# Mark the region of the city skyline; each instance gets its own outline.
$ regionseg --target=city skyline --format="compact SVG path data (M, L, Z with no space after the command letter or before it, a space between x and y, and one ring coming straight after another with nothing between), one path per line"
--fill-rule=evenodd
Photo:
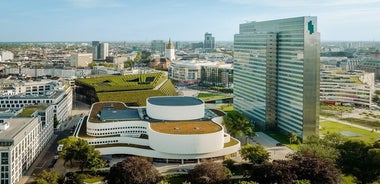
M287 1L271 0L263 2L256 0L231 0L183 1L167 0L159 1L147 0L141 1L133 0L129 1L115 0L60 0L54 1L40 0L32 1L21 0L17 1L1 1L0 6L3 7L0 22L2 26L0 30L0 42L29 41L89 41L93 40L106 41L147 41L160 39L165 40L171 39L177 41L202 41L204 33L208 32L212 33L216 41L232 41L234 34L238 34L239 24L252 21L262 21L303 16L318 16L318 29L321 33L321 41L380 41L380 26L375 23L380 21L376 13L380 11L380 0L366 0L358 1L354 0L318 1Z

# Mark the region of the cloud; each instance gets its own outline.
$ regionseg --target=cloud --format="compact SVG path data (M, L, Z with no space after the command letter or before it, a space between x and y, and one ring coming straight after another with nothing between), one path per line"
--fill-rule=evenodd
M66 0L69 4L76 8L93 8L104 7L102 8L111 7L122 7L127 5L119 1L115 0Z

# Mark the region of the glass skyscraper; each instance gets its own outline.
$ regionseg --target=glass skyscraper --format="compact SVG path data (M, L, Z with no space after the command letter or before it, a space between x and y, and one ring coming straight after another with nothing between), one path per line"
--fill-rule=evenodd
M268 129L278 128L286 132L293 132L303 139L310 135L314 135L318 134L319 122L319 108L320 36L317 30L317 17L298 17L292 18L259 22L251 22L240 24L239 34L234 35L234 108L244 113L258 126Z

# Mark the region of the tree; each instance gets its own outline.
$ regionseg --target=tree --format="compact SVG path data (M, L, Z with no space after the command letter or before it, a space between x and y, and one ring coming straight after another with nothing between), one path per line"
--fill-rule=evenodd
M298 142L298 138L296 133L292 132L290 132L288 136L289 140L290 145L291 144L296 143Z
M380 150L367 143L363 141L354 140L350 140L338 147L341 155L337 161L337 164L344 173L354 175L358 183L371 183L377 180L380 176L380 164L379 160L380 156Z
M59 122L57 118L56 114L54 114L54 121L53 119L54 122L53 127L56 128L58 126Z
M257 144L254 145L248 144L241 148L240 153L243 159L248 160L252 163L255 164L259 164L269 160L269 152L265 150L266 149L262 146Z
M340 172L335 166L333 163L316 157L310 157L300 156L302 157L297 156L293 156L292 160L289 161L292 162L293 169L292 169L295 173L297 177L297 180L306 180L311 181L309 182L313 184L326 183L335 184L342 183L341 173Z
M230 176L231 176L231 172L225 167L220 163L210 162L206 162L195 166L193 170L189 171L188 176L188 181L190 181L190 183L203 184L218 184L222 183L227 182Z
M140 61L142 58L142 54L139 52L137 52L137 53L133 61L134 61L134 63L140 62Z
M256 182L261 183L276 183L287 184L291 184L292 182L296 177L296 176L292 169L293 167L289 161L285 160L276 160L272 162L264 162L260 164L256 164L252 165L252 168L250 174L250 179Z
M59 174L54 170L49 171L43 170L43 171L38 174L37 173L36 184L58 184Z
M157 170L151 163L144 159L137 157L128 157L128 158L114 165L110 168L110 172L108 176L108 182L111 184L122 184L126 183L141 184L151 184L159 182L161 178L158 171Z
M294 156L289 160L276 160L271 163L269 162L265 162L261 164L254 164L252 168L251 175L250 179L257 182L262 183L288 183L301 182L302 179L304 182L309 181L313 184L325 183L329 183L333 184L342 183L340 172L332 163L318 158L312 157L304 157Z
M229 133L234 137L244 135L246 140L245 139L245 143L247 143L249 137L255 136L254 127L254 125L253 124L249 122L249 120L246 116L241 113L237 111L229 111L224 117L223 124L226 128Z
M322 139L321 139L317 136L310 136L305 140L303 144L299 146L299 150L294 155L309 157L315 157L335 163L335 162L339 157L339 152L337 148L336 149L337 146L342 144L344 139L341 135L337 134L333 133L335 134L328 134Z
M88 168L92 170L93 170L104 167L105 163L102 159L99 151L95 150L94 146L89 145L88 142L82 139L78 139L77 137L70 136L70 137L63 139L58 142L59 144L63 144L63 148L61 152L59 154L60 157L64 159L64 166L68 160L69 161L70 161L72 167L72 161L75 160L79 161L79 166L82 172L84 168Z

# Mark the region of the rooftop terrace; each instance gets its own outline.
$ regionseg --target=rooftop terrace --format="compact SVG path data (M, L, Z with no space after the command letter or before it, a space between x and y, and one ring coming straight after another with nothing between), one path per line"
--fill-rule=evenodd
M166 121L168 122L151 123L150 126L152 130L163 133L170 134L185 134L183 135L190 134L204 134L217 132L222 130L222 127L215 123L211 121Z

